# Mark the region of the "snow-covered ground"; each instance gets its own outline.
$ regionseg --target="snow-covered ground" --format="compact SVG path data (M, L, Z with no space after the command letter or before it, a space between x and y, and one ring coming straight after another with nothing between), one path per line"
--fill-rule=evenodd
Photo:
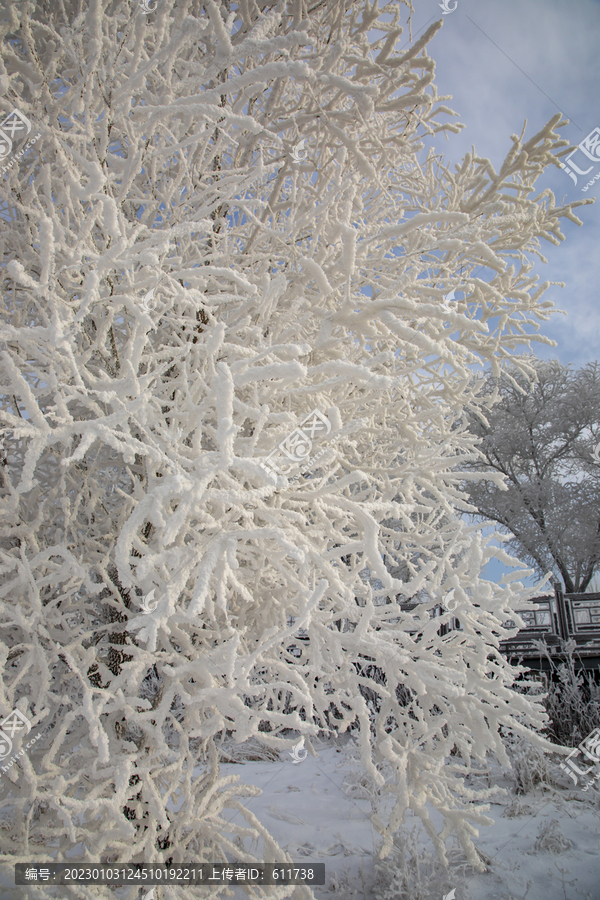
M600 896L600 794L593 789L587 793L543 786L516 799L512 777L496 765L491 765L490 783L507 788L509 794L490 806L488 816L495 821L492 827L481 829L476 843L490 869L484 874L474 874L457 848L450 855L454 861L447 873L430 880L428 892L401 893L398 889L382 895L388 900L439 900L454 887L456 900L598 900ZM356 750L352 741L345 744L313 743L317 753L296 764L282 752L280 761L248 761L241 764L222 764L222 774L240 776L240 782L259 786L263 794L244 803L298 864L325 862L326 886L314 889L315 897L363 900L377 896L375 887L377 851L382 844L370 821L371 806L365 784L356 761ZM434 852L416 817L408 816L406 832L418 828L419 848ZM226 818L243 822L240 812L229 810ZM441 818L429 810L437 827L441 826ZM546 839L536 844L541 831L547 831Z

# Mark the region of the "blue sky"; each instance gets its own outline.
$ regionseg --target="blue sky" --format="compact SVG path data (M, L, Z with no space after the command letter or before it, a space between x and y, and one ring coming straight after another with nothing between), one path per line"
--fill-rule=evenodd
M442 17L444 25L427 47L436 64L436 83L439 94L453 96L449 104L465 127L459 135L436 137L434 145L452 163L458 163L472 147L498 169L512 145L510 134L520 133L527 119L526 137L531 137L554 115L561 110L570 123L560 133L574 146L600 124L600 59L597 52L600 33L600 0L448 0L451 7L457 2L456 11L443 16L438 0L414 0L413 41L432 23ZM581 227L561 219L565 240L558 248L542 240L542 252L549 262L535 265L541 281L565 282L565 287L551 285L544 296L569 315L556 314L542 327L545 334L559 343L556 349L533 343L534 354L579 366L600 356L600 306L598 301L600 274L600 205L581 207L577 213L584 223ZM600 180L584 194L581 189L600 169L600 163L587 163L594 166L588 177L580 177L578 186L560 169L546 170L535 186L553 190L557 203L600 195ZM580 151L574 159L581 169L585 160ZM407 29L402 37L410 44Z
M440 95L453 95L448 103L465 127L459 135L451 135L448 141L436 136L434 146L452 163L459 163L472 146L498 169L511 146L510 134L520 133L527 119L526 137L532 137L558 111L570 122L561 132L575 146L600 123L600 60L597 49L600 32L600 0L458 0L455 12L443 16L438 0L414 0L413 42L431 23L442 17L445 24L427 48L436 63L436 85ZM577 211L584 223L581 227L564 220L561 228L566 240L556 247L544 241L541 248L549 263L535 265L541 281L565 282L565 287L550 286L544 296L569 315L555 314L542 331L559 344L555 348L533 343L533 353L543 358L557 357L561 362L579 366L600 357L600 305L598 301L600 274L600 205L596 203ZM557 203L600 195L600 180L585 193L580 190L600 169L600 162L587 177L579 177L577 187L562 170L546 170L535 187L552 189ZM495 561L486 568L487 577L497 581L506 568ZM583 169L583 158L579 151L574 160ZM537 579L524 579L531 586ZM406 46L410 43L405 30Z

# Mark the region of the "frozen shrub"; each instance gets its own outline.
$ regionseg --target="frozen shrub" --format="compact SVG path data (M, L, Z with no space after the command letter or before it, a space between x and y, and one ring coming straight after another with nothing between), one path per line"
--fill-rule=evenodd
M526 815L533 815L534 811L532 807L524 803L521 796L517 796L504 808L503 817L510 818L514 818Z
M560 745L572 747L576 746L600 725L600 686L595 679L593 674L575 670L574 652L575 648L573 642L569 642L565 647L565 660L557 666L552 660L553 679L547 679L547 696L543 701L550 720L545 730L551 741Z
M511 763L511 769L515 784L515 791L518 796L532 792L539 785L548 786L557 784L556 777L556 765L548 754L522 736L518 736L506 744Z
M553 819L549 822L540 824L533 850L536 852L541 852L548 851L554 853L561 853L571 848L573 845L571 841L564 837L557 820Z
M435 856L419 847L416 834L417 828L410 832L403 831L395 836L392 851L386 859L376 864L376 881L373 894L373 900L439 900L454 887L459 891L464 884L465 866L454 865L450 872Z

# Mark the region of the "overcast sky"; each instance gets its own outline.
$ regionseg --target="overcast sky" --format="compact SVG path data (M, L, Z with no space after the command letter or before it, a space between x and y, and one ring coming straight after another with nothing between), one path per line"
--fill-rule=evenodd
M413 41L435 20L443 17L444 25L427 48L436 63L436 85L440 94L453 95L448 104L466 127L459 135L451 135L448 141L437 136L434 146L455 164L474 146L479 156L488 157L497 171L512 145L510 134L519 133L527 119L526 137L532 137L558 111L570 122L560 133L575 146L600 124L600 62L598 52L600 33L600 0L447 0L450 8L457 4L455 12L442 16L441 0L414 0ZM544 333L559 343L556 349L533 343L534 354L577 366L600 357L600 308L598 302L600 271L600 204L579 208L582 227L561 219L565 240L558 248L542 240L542 251L549 263L535 266L541 281L565 282L565 287L551 285L544 296L569 315L556 314L543 327ZM587 177L579 176L577 187L563 170L545 170L535 187L552 189L558 205L565 201L600 196L600 179L585 193L580 190L600 169L600 162L591 162L579 150L572 160L582 169L594 167ZM409 46L408 30L403 36Z

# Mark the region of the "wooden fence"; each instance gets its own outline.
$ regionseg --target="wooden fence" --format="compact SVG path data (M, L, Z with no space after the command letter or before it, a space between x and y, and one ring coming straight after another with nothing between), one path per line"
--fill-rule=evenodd
M537 608L518 612L528 626L520 630L511 640L501 641L501 653L513 663L521 663L534 670L549 672L562 661L561 641L571 640L575 643L574 658L576 670L600 671L600 593L584 593L564 594L561 585L554 584L554 594L531 598ZM547 648L550 659L535 646L534 641L542 641Z

